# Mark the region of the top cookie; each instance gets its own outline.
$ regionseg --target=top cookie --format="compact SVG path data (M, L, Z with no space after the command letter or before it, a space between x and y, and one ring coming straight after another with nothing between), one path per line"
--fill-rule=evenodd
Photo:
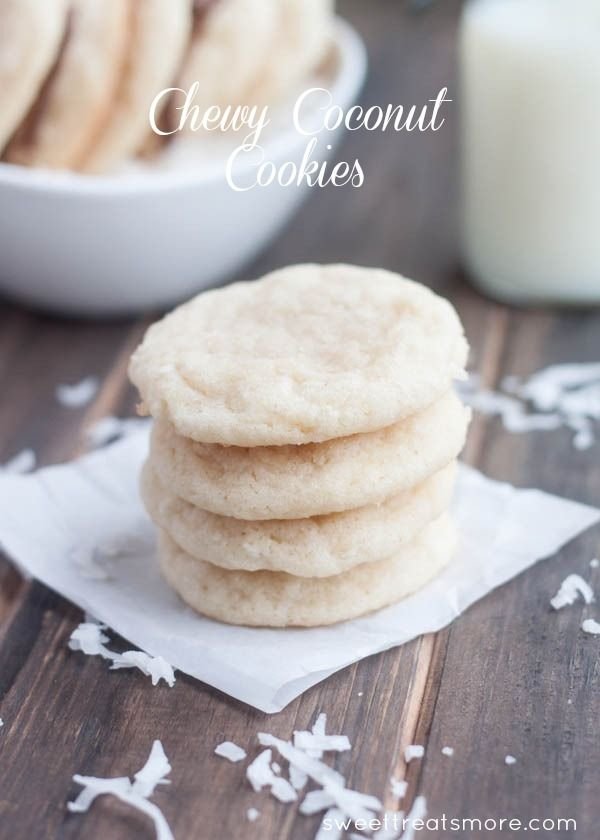
M151 327L130 362L130 377L141 393L146 412L169 421L180 435L202 442L241 446L257 446L313 443L383 428L426 407L445 392L465 365L468 349L459 318L450 303L423 286L386 271L342 265L301 265L276 271L260 281L240 283L199 295Z

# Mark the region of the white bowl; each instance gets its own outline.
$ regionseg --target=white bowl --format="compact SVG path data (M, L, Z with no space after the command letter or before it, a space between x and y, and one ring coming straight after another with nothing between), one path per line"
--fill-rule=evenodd
M225 180L224 165L208 172L177 170L100 177L31 169L0 163L0 291L25 302L63 313L96 316L124 314L151 308L162 308L230 277L265 246L294 213L310 187L259 186L247 192L234 192ZM329 87L334 101L345 109L355 101L366 74L366 53L361 39L347 23L337 20L335 34L335 62ZM300 164L308 141L290 125L264 144L267 156L279 165L288 160ZM332 152L344 129L326 133ZM319 142L319 160L324 160L325 142Z

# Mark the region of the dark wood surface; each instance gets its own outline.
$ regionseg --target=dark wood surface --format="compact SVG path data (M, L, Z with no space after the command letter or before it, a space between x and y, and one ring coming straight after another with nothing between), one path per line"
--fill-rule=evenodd
M392 774L409 780L408 805L417 793L427 796L430 816L547 818L576 817L578 832L539 832L539 836L594 840L598 835L600 680L598 639L580 634L578 609L551 614L547 602L567 572L585 571L598 548L597 529L478 603L448 629L351 666L305 694L277 716L265 716L181 674L174 689L150 687L146 677L125 671L109 674L104 662L68 652L66 643L81 611L35 582L24 582L6 561L0 561L0 715L6 724L0 731L0 839L91 838L98 840L153 837L145 819L110 799L99 800L87 816L67 816L64 803L77 792L70 779L75 772L102 776L130 774L143 764L153 738L161 738L173 766L172 786L158 789L154 800L162 807L177 840L224 838L311 839L319 822L246 787L242 770L212 756L214 746L226 737L256 752L255 732L264 729L288 738L294 728L304 728L319 710L327 711L332 730L348 733L354 748L335 763L354 788L381 796L391 808L388 781ZM381 265L421 279L450 296L460 309L474 350L474 365L491 386L505 373L527 374L550 362L600 359L600 314L591 312L518 311L485 300L467 285L458 266L456 112L454 105L442 132L417 136L358 133L348 140L339 156L361 159L368 179L360 192L333 188L315 191L291 226L247 274L254 277L273 267L297 261L341 261ZM135 399L125 377L126 360L148 322L94 323L59 321L5 304L0 308L0 461L31 445L43 464L67 459L82 450L82 428L105 413L132 414ZM344 0L342 10L365 35L371 54L370 79L362 97L369 103L421 103L447 84L455 98L455 35L459 3L443 0L423 15L410 15L401 0ZM495 420L475 419L465 458L492 476L594 503L600 496L599 449L575 453L566 432L509 436ZM76 412L57 405L53 394L56 383L74 381L92 373L101 376L104 385L92 405ZM427 838L528 836L506 833L454 833L442 830L417 833ZM425 743L425 759L403 766L403 745ZM256 824L246 823L245 810L255 804L263 813ZM445 743L456 749L452 759L440 754ZM507 752L517 756L517 765L504 766Z

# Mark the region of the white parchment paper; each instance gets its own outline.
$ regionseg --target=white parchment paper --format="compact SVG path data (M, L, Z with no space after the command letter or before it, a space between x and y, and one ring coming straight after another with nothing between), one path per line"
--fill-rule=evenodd
M19 567L93 615L134 644L152 655L161 655L175 667L267 713L277 712L311 686L354 661L444 627L475 601L542 558L550 556L574 536L600 520L600 511L535 490L521 490L490 480L471 468L461 466L454 508L463 536L456 561L441 577L410 598L370 616L327 628L274 630L231 627L201 617L185 606L161 579L155 555L153 529L141 505L137 489L138 473L149 443L146 428L117 443L68 464L48 468L27 476L0 474L0 545Z

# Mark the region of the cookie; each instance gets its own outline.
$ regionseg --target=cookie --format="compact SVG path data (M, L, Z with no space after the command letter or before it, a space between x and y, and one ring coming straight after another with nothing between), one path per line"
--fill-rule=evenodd
M151 466L174 494L196 506L216 514L248 520L293 519L337 512L379 503L418 484L456 458L464 445L470 414L453 391L449 392L424 411L380 431L333 440L324 443L295 446L248 448L201 444L177 435L170 424L160 421L154 425L151 442Z
M278 7L278 18L277 37L264 59L263 65L256 81L249 95L249 102L264 104L274 103L295 91L299 92L308 86L310 76L324 60L331 47L334 16L334 0L280 0Z
M411 542L402 547L393 558L357 566L342 574L324 578L297 577L283 573L263 571L254 572L228 571L192 557L181 549L164 531L159 534L159 551L161 569L166 580L192 608L207 616L227 623L271 627L327 625L353 618L389 605L413 593L434 578L449 562L455 550L457 538L455 528L449 516L445 514L428 526Z
M144 409L157 418L170 422L180 435L204 442L238 446L263 446L313 443L383 428L424 409L444 393L465 365L468 350L459 318L451 304L423 286L387 271L340 265L301 265L276 271L260 281L240 283L201 294L151 327L130 362L130 377L141 393Z
M382 503L345 512L296 520L247 521L215 515L193 506L176 496L162 483L150 464L146 464L142 474L141 491L144 504L158 527L167 532L181 548L192 556L225 569L249 571L269 570L304 577L327 577L344 572L355 566L393 556L404 544L411 541L428 524L438 517L450 506L457 463L452 463L417 486Z
M210 2L203 1L199 5L192 36L176 86L184 92L174 95L171 107L171 121L179 127L185 96L196 82L197 88L191 104L199 109L201 116L209 106L225 107L248 104L248 93L257 77L276 37L278 20L277 9L281 0L217 0ZM185 128L190 129L190 124L186 123Z
M57 59L65 29L67 17L67 0L3 0L0 4L0 154L32 106L44 81Z
M125 58L125 52L128 41L130 18L130 0L71 0L66 37L57 63L42 88L32 109L8 146L6 158L9 162L38 167L75 169L79 167L109 113Z
M193 0L136 0L133 4L132 30L127 60L109 119L86 159L84 165L85 171L98 172L109 170L124 160L136 154L146 142L150 130L149 113L152 102L160 91L172 86L189 40L192 26Z

